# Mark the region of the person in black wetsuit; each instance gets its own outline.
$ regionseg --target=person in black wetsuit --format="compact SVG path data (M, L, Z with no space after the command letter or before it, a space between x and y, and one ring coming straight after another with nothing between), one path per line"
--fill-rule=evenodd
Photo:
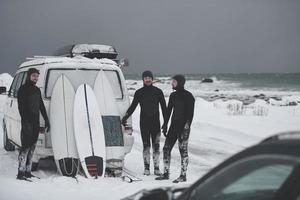
M163 132L166 137L165 143L163 149L164 172L161 176L156 178L156 180L165 180L169 179L169 173L171 156L171 152L173 147L177 140L178 140L179 149L181 157L181 175L177 179L172 182L176 183L181 182L186 182L186 175L189 158L188 157L188 141L190 132L190 128L192 123L194 112L194 104L195 100L192 94L188 91L184 89L185 79L184 75L174 75L172 82L172 86L175 92L171 93L167 109L163 126L162 125ZM168 122L173 109L173 112L171 120L171 124L167 134L167 128Z
M18 107L19 113L21 117L21 148L19 154L19 165L18 170L17 179L26 180L34 176L31 174L32 158L36 145L37 140L39 135L40 123L40 111L45 121L45 125L46 131L49 131L50 127L48 118L44 104L42 98L40 89L36 85L39 75L39 71L33 67L28 70L26 83L20 87L17 94L18 102Z
M134 95L134 98L124 117L122 119L122 124L125 125L127 120L132 114L136 108L139 103L141 108L140 117L140 127L143 144L144 173L144 175L150 175L150 148L151 144L150 139L151 137L152 143L153 154L154 172L155 175L160 176L161 174L159 167L160 145L160 137L161 133L160 128L159 108L159 104L160 104L163 116L165 116L166 104L164 96L162 90L152 85L153 81L153 75L151 71L145 71L142 75L144 86L136 91Z

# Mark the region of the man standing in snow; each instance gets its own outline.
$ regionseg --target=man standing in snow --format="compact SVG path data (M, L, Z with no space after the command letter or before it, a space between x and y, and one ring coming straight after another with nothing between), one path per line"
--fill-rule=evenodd
M48 118L44 104L42 98L40 89L36 85L39 75L39 71L33 67L28 70L26 83L20 87L17 94L18 100L18 107L21 118L21 142L22 146L20 150L19 157L19 163L17 179L22 180L33 177L31 173L32 159L38 137L39 133L40 123L40 111L45 121L45 130L49 132L50 126Z
M164 123L162 127L164 135L166 136L166 138L163 150L164 172L161 176L156 178L156 180L169 180L169 174L171 155L171 151L178 138L179 149L181 157L181 175L177 179L172 182L176 183L181 182L186 182L186 175L188 163L188 142L190 131L190 127L193 119L194 111L194 104L195 100L192 94L188 91L184 89L185 79L184 75L174 75L172 82L172 88L177 91L171 93L169 100ZM173 112L171 120L171 124L167 135L167 128L168 122L173 109Z
M122 124L125 125L127 120L132 114L136 108L139 103L141 108L140 117L140 127L143 144L144 173L144 175L150 175L150 148L151 144L150 139L152 140L153 158L154 168L154 174L160 176L161 174L159 167L160 143L160 130L159 107L159 103L164 117L165 116L166 104L162 90L152 85L153 81L153 75L151 71L144 71L142 75L144 86L135 92L133 101L130 106L122 120Z

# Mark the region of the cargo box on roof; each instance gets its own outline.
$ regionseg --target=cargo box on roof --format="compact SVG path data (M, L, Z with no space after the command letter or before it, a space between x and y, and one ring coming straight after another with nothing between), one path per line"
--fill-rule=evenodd
M59 49L56 52L55 50L54 56L59 56L74 57L78 55L80 55L89 58L95 58L99 59L104 58L113 59L113 60L117 59L118 54L116 50L113 46L108 45L94 44L77 44L73 45L69 45Z

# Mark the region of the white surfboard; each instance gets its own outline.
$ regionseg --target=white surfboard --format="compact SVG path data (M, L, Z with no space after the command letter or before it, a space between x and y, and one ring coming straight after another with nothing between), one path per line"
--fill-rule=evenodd
M125 156L124 147L124 142L122 129L120 120L120 114L112 87L104 71L101 70L98 74L95 80L94 87L94 91L100 108L101 116L105 134L106 140L106 150L107 166L111 169L116 169L122 170L124 157Z
M75 95L74 106L74 124L75 138L79 156L83 169L85 173L88 178L93 177L99 177L104 176L105 172L106 164L106 158L105 139L102 121L98 119L101 115L96 97L91 87L86 84L81 84L77 90Z
M51 98L50 109L51 138L53 151L57 167L59 171L62 175L69 176L75 176L79 169L79 159L76 146L73 127L73 108L75 93L75 91L70 81L65 75L61 75L56 82L54 86Z

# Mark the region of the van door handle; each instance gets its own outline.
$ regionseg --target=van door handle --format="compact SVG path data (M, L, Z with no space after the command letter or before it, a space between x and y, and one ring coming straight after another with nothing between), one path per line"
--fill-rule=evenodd
M12 107L13 101L14 100L11 100L10 107Z

